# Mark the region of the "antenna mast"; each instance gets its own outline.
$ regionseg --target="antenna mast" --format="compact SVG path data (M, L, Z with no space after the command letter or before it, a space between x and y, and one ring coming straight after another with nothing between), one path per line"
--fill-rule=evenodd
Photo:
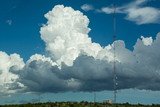
M116 9L115 0L114 0L113 9L114 9L113 12L113 52L114 56L113 69L113 85L114 93L113 91L114 97L113 102L116 103L117 93L117 83L116 78L117 80L116 71L116 48L115 44L116 36Z
M94 91L94 103L96 103L96 93Z

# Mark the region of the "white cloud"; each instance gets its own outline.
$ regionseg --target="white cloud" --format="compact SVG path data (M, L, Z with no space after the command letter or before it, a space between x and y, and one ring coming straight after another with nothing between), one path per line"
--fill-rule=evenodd
M123 12L121 7L115 7L117 8L111 7L102 7L104 8L100 8L102 9L98 11L101 12L103 12L107 14L111 14L115 12L114 11L117 13L124 13L124 10Z
M119 13L126 14L126 15L125 19L128 20L135 22L135 23L140 25L142 24L157 23L159 24L160 22L160 10L157 8L145 6L143 6L146 2L150 2L147 0L135 0L135 1L128 4L122 5L124 6L116 7L116 13ZM107 14L109 14L113 13L114 8L110 7L103 7L101 10L101 12L103 12Z
M85 11L87 11L94 10L94 7L93 6L88 4L85 4L81 6L81 9Z
M40 92L57 92L73 90L76 91L91 91L112 90L112 84L113 48L113 44L107 46L103 49L98 43L92 43L91 38L89 38L88 33L91 30L88 27L89 19L80 12L76 11L71 8L59 5L54 7L52 11L48 12L45 16L48 20L47 24L41 28L41 38L45 41L46 45L46 49L49 53L48 58L44 56L38 55L32 56L28 62L29 62L21 72L19 75L20 79L19 82L20 82L27 86L29 91ZM115 41L116 47L116 63L118 82L118 89L133 88L144 89L159 90L160 88L157 84L158 84L159 78L157 75L159 75L159 70L158 66L152 65L146 60L148 60L151 62L159 59L158 56L149 59L150 52L150 48L147 48L143 41L151 41L146 38L138 39L138 40L133 51L131 51L125 48L125 43L122 41ZM152 43L146 44L155 49L156 49L159 44L159 41L157 45L158 38ZM155 80L152 80L152 77L155 77ZM146 81L150 81L151 82L143 83ZM155 53L157 51L151 50ZM55 65L51 64L54 62ZM146 62L142 61L145 60ZM156 37L159 38L159 36Z
M57 65L61 65L62 62L70 66L74 63L73 62L78 56L83 54L84 55L93 56L95 59L97 56L99 51L103 49L102 48L99 44L95 43L92 43L91 39L88 35L90 28L88 28L89 20L87 17L88 16L83 15L80 11L76 11L71 8L62 6L63 5L57 5L59 6L55 6L52 11L48 12L45 16L48 20L47 24L42 27L40 32L41 34L41 38L45 41L46 45L46 50L49 51L49 52L52 57L52 59L56 60ZM111 57L109 55L105 57Z
M142 41L144 45L148 46L152 45L153 41L152 37L146 37L146 38L142 36L141 37Z
M14 91L12 90L10 90L10 88L16 85L17 87L17 85L21 85L19 83L15 84L15 83L18 78L18 76L9 71L11 68L17 71L18 70L22 69L24 67L24 63L22 58L19 58L21 57L17 54L14 54L8 55L4 52L0 51L0 93L9 93Z
M45 57L44 55L36 54L34 56L33 54L27 62L27 64L31 63L33 61L38 61L49 62L52 66L56 66L57 64L56 63L52 61L50 57Z
M76 91L92 91L113 90L113 83L112 78L113 74L113 44L109 44L109 45L103 48L97 43L93 43L90 38L88 34L90 30L88 27L89 19L79 11L74 10L70 7L65 7L62 5L57 5L50 11L45 15L48 21L40 30L42 40L46 43L46 55L42 55L38 54L32 55L28 61L24 64L23 60L18 54L14 54L8 55L4 52L0 52L0 89L1 89L0 93L6 93L3 88L6 87L13 92L17 92L17 90L23 92L53 92ZM117 75L118 89L124 89L133 88L151 90L160 90L160 67L159 63L160 57L160 53L159 49L160 43L160 34L157 34L157 38L154 40L151 38L144 38L138 39L134 47L134 50L132 51L126 48L124 41L120 40L114 41L116 46L116 71ZM4 79L7 75L8 78ZM5 81L7 81L7 86L5 82Z
M104 7L100 10L103 12L107 14L110 14L114 12L114 8L106 7Z
M157 23L160 23L160 10L152 7L140 7L136 8L131 8L127 10L126 11L127 14L126 19L132 21L133 21L140 25L141 24Z
M74 61L72 66L68 66L63 64L60 69L56 66L52 66L51 61L38 60L34 60L26 65L18 74L20 78L19 82L23 83L27 87L28 87L26 91L41 92L52 92L75 91L94 91L111 90L113 89L112 84L112 78L113 62L111 62L106 58L101 59L97 59L91 56L83 55L79 55ZM116 69L118 80L117 78L118 85L118 89L136 88L139 89L160 90L159 82L160 80L160 69L159 62L160 56L159 58L160 51L155 51L159 48L160 40L160 35L158 34L156 39L148 48L141 39L138 39L133 51L126 49L123 41L115 41L116 47L116 56L118 60L116 63ZM113 48L106 47L101 54L102 55L108 54L109 51L112 56L113 52Z

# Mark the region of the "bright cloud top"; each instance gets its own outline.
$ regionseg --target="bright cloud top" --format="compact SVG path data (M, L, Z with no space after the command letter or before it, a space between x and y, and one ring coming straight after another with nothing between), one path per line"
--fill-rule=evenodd
M152 45L153 41L152 37L148 37L144 38L145 37L141 36L142 42L145 43L143 44L147 46Z
M113 44L109 45L105 47L101 47L98 43L93 43L91 39L88 34L90 30L88 27L89 19L79 11L74 10L70 7L65 7L62 5L57 5L50 11L45 15L48 21L44 26L42 26L40 31L42 40L46 43L46 54L44 55L36 54L31 56L29 60L25 64L18 54L14 54L8 55L4 52L0 52L0 74L1 80L0 85L1 93L12 92L53 92L76 91L92 91L113 90L113 83L112 79L113 73ZM147 38L143 37L137 40L133 52L125 48L125 43L121 40L115 41L116 49L116 66L118 89L124 89L133 88L151 90L160 90L160 67L159 63L160 57L160 51L158 51L160 44L160 34L157 34L157 38L154 40L149 37Z
M49 52L52 59L55 60L58 65L61 65L62 62L69 66L73 65L73 61L80 55L84 55L91 56L95 58L104 58L100 54L101 51L103 51L102 47L98 44L96 43L92 43L91 39L88 35L90 28L88 28L89 20L86 15L85 17L80 11L76 11L71 8L68 7L64 8L64 6L60 5L62 6L55 6L52 11L48 12L45 16L48 20L47 24L42 27L40 32L41 34L41 38L45 41L46 45L46 50ZM106 53L106 55L105 53L106 58L111 59L112 55L110 55Z

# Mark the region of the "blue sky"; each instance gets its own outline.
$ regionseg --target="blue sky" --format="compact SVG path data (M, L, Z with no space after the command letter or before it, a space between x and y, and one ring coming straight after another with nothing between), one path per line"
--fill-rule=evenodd
M41 54L45 54L45 45L44 41L40 38L40 27L48 21L44 16L47 12L51 10L55 5L60 4L71 7L76 10L80 10L82 12L88 17L90 21L89 28L91 28L89 35L92 39L92 41L98 43L103 47L107 46L107 45L112 43L113 29L113 16L112 14L102 10L104 7L111 8L113 4L113 0L55 0L0 0L0 15L1 13L0 20L0 51L4 51L8 54L17 53L26 61L30 58L29 57L36 53ZM127 15L131 13L125 11L126 7L129 3L134 3L136 0L116 0L116 4L117 8L122 8L120 13L117 12L116 15L117 40L123 40L126 46L129 50L133 50L133 47L136 43L137 39L142 36L147 37L151 36L154 40L160 31L160 21L155 21L155 20L139 24L136 23L136 19L130 20L132 19L126 19ZM132 98L132 91L137 96L141 97L140 92L135 90L130 90L123 92L126 96L119 95L119 102L125 102L129 98L132 103L138 102L143 103L148 103L148 98L150 101L149 103L160 103L158 98L157 93L160 94L160 91L152 92L145 96L146 100L142 100L145 98L139 98L137 101L137 98ZM160 10L160 0L146 0L147 2L140 4L141 5L135 8L151 7ZM88 6L92 6L92 9L86 10L81 7L85 4ZM111 97L112 92L102 92L104 91L98 93L100 94L107 93L109 100ZM84 98L84 93L78 92L78 96L83 96ZM3 103L12 100L7 97ZM57 100L63 101L63 98L57 96ZM98 100L104 99L104 96L98 98ZM72 98L73 93L67 95ZM85 99L90 101L91 97ZM147 91L141 93L149 93ZM61 96L61 92L58 96ZM90 96L93 94L89 93ZM76 97L78 100L80 98ZM63 95L66 96L66 94ZM50 99L53 100L53 98ZM152 100L149 99L152 98Z
M0 26L1 37L0 42L0 50L6 51L8 53L15 53L13 52L19 53L26 61L32 54L37 53L43 53L44 48L44 44L42 40L40 39L40 35L39 31L42 24L46 23L46 19L44 18L44 14L48 12L50 10L57 4L62 4L66 6L70 6L77 10L83 11L82 12L86 15L87 15L90 20L90 22L89 27L92 29L89 35L92 39L93 41L105 46L112 42L113 29L112 26L112 15L108 14L103 14L92 11L86 12L81 9L82 4L90 4L94 6L95 6L95 8L99 9L103 7L112 5L113 0L104 0L100 1L92 0L82 0L84 1L76 0L77 1L71 0L53 0L55 1L47 0L40 0L42 1L34 0L35 1L27 0L3 0L1 1L0 12L1 16L0 21L1 25ZM133 47L138 38L142 35L145 36L150 36L155 37L159 30L160 25L158 24L148 24L138 25L133 22L124 20L124 14L117 14L117 39L121 39L125 41L126 45L129 49L133 49ZM146 5L158 7L160 3L158 2L160 1L156 0L148 3ZM124 2L117 0L116 4L122 6L120 5L128 3L132 1L134 0L127 0ZM9 25L8 26L7 20L11 20L13 24Z
M33 94L17 94L12 96L14 97L7 97L1 100L0 102L1 104L10 103L24 103L33 102L33 103L41 101L43 102L52 101L84 101L84 100L93 102L94 100L94 93L82 92L74 93L76 92L68 92L64 93L44 93L39 95ZM150 104L154 103L155 104L159 104L159 100L158 98L160 94L157 90L156 92L151 91L139 90L134 90L131 89L127 90L119 91L117 95L118 95L117 100L120 103L125 102L129 102L133 104L143 103L144 104ZM113 95L111 91L103 91L101 92L96 92L96 101L103 102L103 101L108 99L112 99ZM133 95L134 93L134 97ZM23 100L22 98L23 96Z

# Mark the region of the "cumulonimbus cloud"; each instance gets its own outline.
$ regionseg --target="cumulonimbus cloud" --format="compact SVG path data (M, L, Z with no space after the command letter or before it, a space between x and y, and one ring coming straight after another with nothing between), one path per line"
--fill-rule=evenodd
M18 54L8 55L4 52L0 52L0 77L4 76L5 73L7 73L7 82L4 82L5 78L1 78L0 88L3 89L2 87L7 86L7 90L14 92L53 92L76 91L92 91L113 90L113 80L112 82L113 74L113 44L109 44L109 45L103 48L97 43L93 43L91 39L88 34L90 30L88 27L89 19L79 11L74 10L70 7L65 7L62 5L56 5L53 9L46 14L45 15L48 21L44 26L42 26L40 31L42 40L44 40L46 47L46 55L34 54L25 64ZM133 52L125 47L125 43L121 40L115 41L116 49L116 63L117 85L117 89L124 89L133 88L151 90L160 90L160 67L159 63L160 57L160 51L158 51L160 44L160 34L157 34L157 37L154 41L151 37L149 38L144 38L138 39L134 47ZM3 90L2 93L6 93Z

